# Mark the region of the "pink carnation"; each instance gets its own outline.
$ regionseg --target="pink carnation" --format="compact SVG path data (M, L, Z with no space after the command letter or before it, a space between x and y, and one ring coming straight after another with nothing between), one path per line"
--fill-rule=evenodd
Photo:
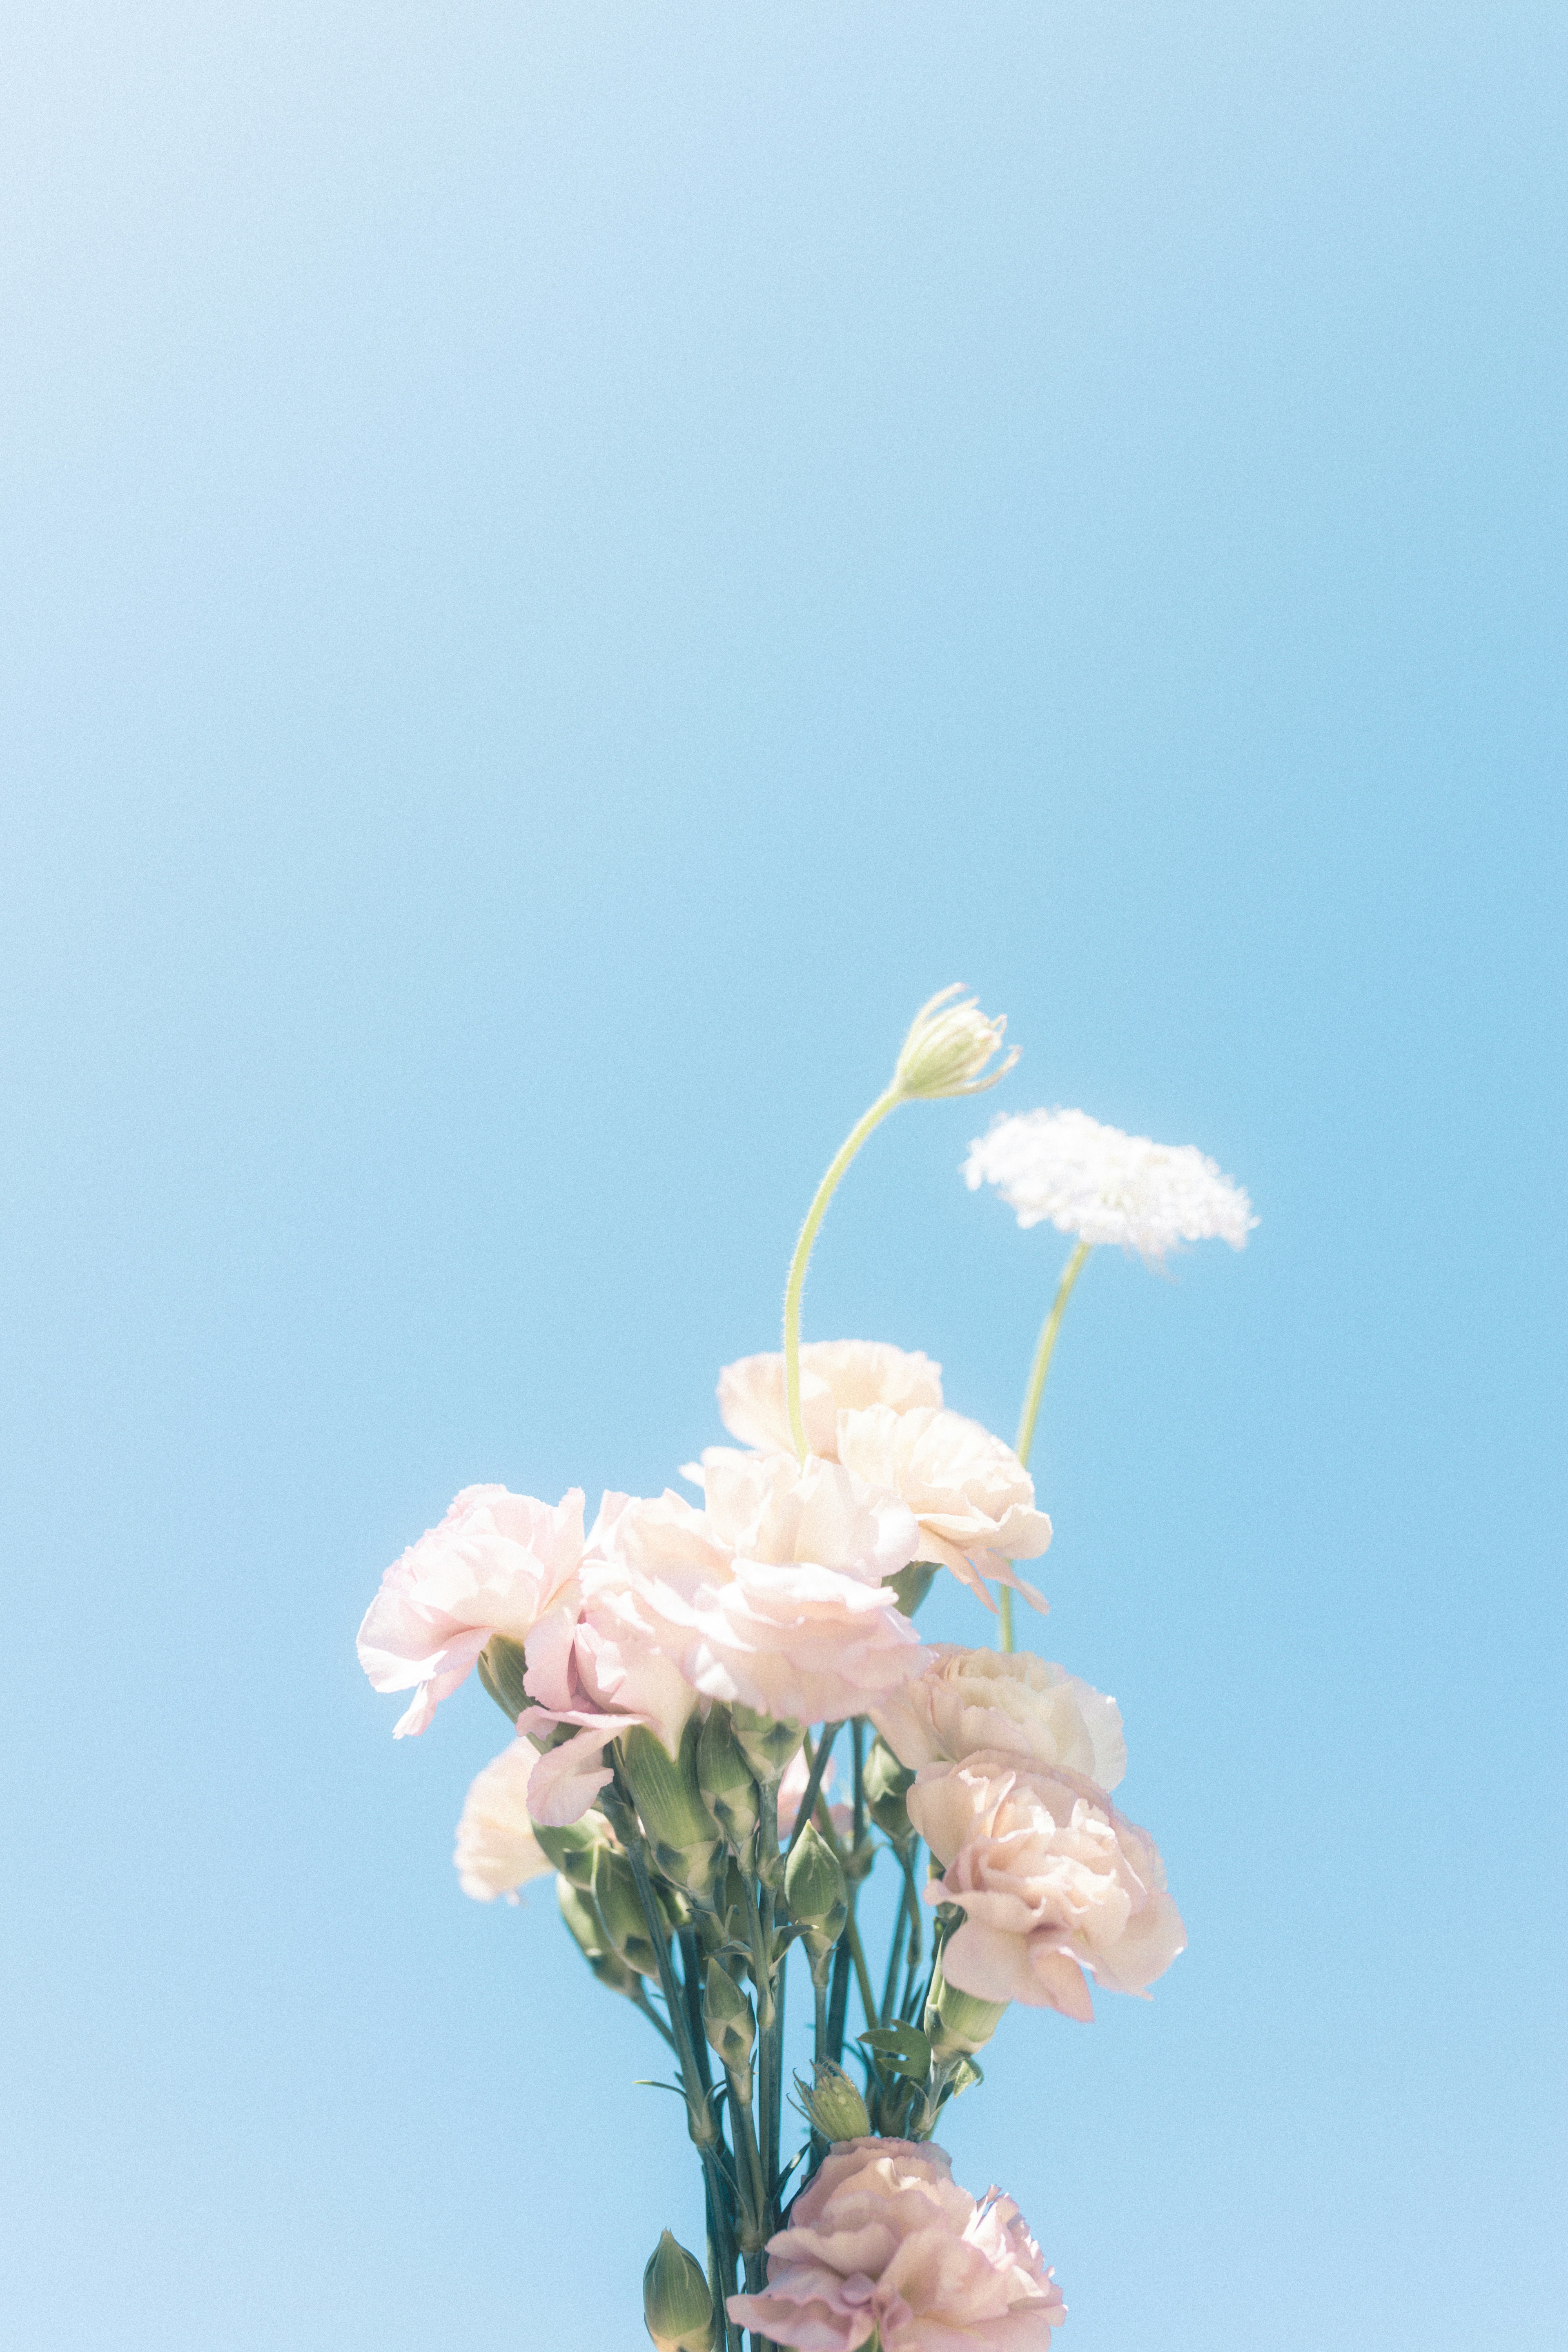
M864 2137L836 2146L794 2206L789 2225L768 2242L768 2284L761 2294L734 2295L727 2302L731 2318L791 2352L852 2352L877 2337L882 2352L1049 2352L1051 2333L1066 2317L1063 2299L1013 2200L993 2189L980 2203L952 2180L948 2155L935 2145Z
M577 1573L584 1548L582 1489L573 1489L553 1507L493 1484L463 1489L440 1522L388 1569L358 1633L357 1654L371 1682L380 1691L415 1689L416 1697L395 1727L395 1737L425 1731L439 1702L463 1683L493 1633L524 1643L550 1611L575 1613Z
M933 1762L921 1767L906 1800L910 1821L945 1871L924 1890L928 1902L958 1905L965 1917L942 1948L942 1969L952 1985L989 2003L1016 2001L1051 2008L1083 2022L1093 2019L1086 1969L1106 1989L1142 1994L1184 1948L1184 1931L1154 1842L1120 1814L1104 1790L1077 1772L984 1749L957 1763Z
M802 1412L810 1452L829 1460L837 1460L837 1428L838 1412L882 1403L898 1413L918 1406L942 1405L941 1367L918 1351L909 1352L885 1342L843 1340L807 1343L800 1350ZM795 1449L787 1414L784 1357L777 1353L751 1356L723 1368L716 1391L724 1427L749 1447L794 1454Z

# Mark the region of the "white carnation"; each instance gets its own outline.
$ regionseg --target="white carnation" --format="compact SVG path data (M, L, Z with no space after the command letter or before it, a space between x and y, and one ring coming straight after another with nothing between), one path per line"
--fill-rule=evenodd
M1239 1251L1257 1221L1247 1194L1194 1146L1170 1147L1102 1125L1079 1110L1043 1109L1000 1118L971 1148L963 1173L971 1191L988 1181L1002 1194L1025 1229L1047 1221L1090 1245L1116 1244L1135 1251L1149 1264L1158 1264L1179 1244L1219 1237Z
M531 1741L520 1738L478 1774L471 1785L458 1825L454 1859L463 1893L486 1903L502 1895L514 1903L518 1886L553 1869L539 1846L526 1806L527 1784L539 1753Z

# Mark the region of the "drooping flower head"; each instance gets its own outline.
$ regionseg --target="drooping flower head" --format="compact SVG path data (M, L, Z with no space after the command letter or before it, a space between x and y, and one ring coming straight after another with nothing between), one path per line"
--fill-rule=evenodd
M945 1872L924 1890L928 1902L958 1905L965 1917L942 1948L942 1969L949 1982L981 2000L1048 2007L1084 2022L1094 2015L1084 1970L1106 1989L1142 1994L1184 1948L1184 1929L1166 1886L1163 1864L1152 1839L1119 1813L1104 1790L1084 1776L1060 1767L1027 1766L1017 1756L982 1750L958 1763L934 1762L921 1768L906 1797L909 1818Z
M520 1738L477 1775L469 1789L458 1828L454 1860L463 1893L486 1903L501 1896L515 1902L518 1887L554 1868L538 1843L526 1804L527 1786L538 1752L531 1741Z
M555 1507L491 1484L460 1491L442 1520L387 1570L356 1637L359 1658L370 1681L378 1691L415 1690L415 1698L395 1727L395 1736L422 1733L440 1703L464 1682L493 1633L524 1643L550 1612L575 1613L575 1580L584 1550L583 1491L573 1488Z
M1167 1147L1101 1124L1079 1109L1042 1109L999 1118L971 1147L963 1172L971 1191L989 1182L1002 1194L1025 1229L1045 1222L1090 1245L1120 1244L1156 1265L1178 1244L1217 1236L1239 1251L1257 1222L1247 1193L1194 1146Z
M1018 1048L1010 1049L997 1066L987 1073L987 1066L1002 1049L1007 1020L984 1016L975 997L963 995L963 983L952 983L930 999L916 1015L898 1056L892 1090L902 1098L939 1098L986 1090L1007 1074L1018 1060Z
M791 2352L854 2352L876 2339L883 2352L1049 2352L1051 2333L1065 2318L1065 2303L1014 2200L993 2189L979 2201L952 2180L949 2156L934 2144L870 2137L837 2144L793 2206L789 2226L768 2242L768 2282L762 2293L731 2296L727 2310L737 2322Z

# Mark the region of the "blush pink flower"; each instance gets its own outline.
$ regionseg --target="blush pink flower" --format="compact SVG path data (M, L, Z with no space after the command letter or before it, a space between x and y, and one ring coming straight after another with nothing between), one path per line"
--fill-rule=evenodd
M493 1633L525 1643L550 1612L574 1614L577 1574L584 1549L582 1489L572 1489L555 1507L493 1484L463 1489L443 1519L387 1570L358 1633L358 1655L370 1681L378 1691L415 1690L416 1696L394 1729L397 1737L426 1729L438 1703L463 1683Z
M837 1459L837 1413L881 1403L899 1413L919 1405L942 1405L941 1367L921 1353L906 1351L887 1343L845 1340L808 1343L801 1349L801 1406L811 1452L827 1460ZM785 1402L784 1357L780 1353L752 1356L723 1368L718 1385L719 1410L725 1426L742 1444L766 1452L795 1453Z
M923 1765L906 1798L910 1821L945 1872L925 1890L929 1903L958 1905L965 1916L942 1948L942 1970L952 1985L985 2001L1049 2007L1083 2022L1093 2019L1086 1970L1105 1989L1142 1994L1185 1947L1184 1931L1153 1841L1118 1812L1104 1790L1082 1775L1059 1767L1026 1766L1016 1756L982 1750L961 1762Z
M921 1405L897 1413L884 1404L839 1412L836 1446L840 1462L867 1485L899 1496L915 1514L921 1528L919 1558L946 1566L990 1608L986 1579L1010 1585L1043 1613L1047 1607L1039 1592L1016 1574L1012 1562L1042 1555L1051 1540L1051 1520L1036 1507L1033 1481L1013 1449L978 1423L950 1410Z
M1126 1747L1117 1702L1057 1665L1027 1652L1006 1653L942 1643L933 1645L929 1666L873 1712L875 1726L905 1768L915 1769L932 1762L961 1762L981 1750L997 1751L1032 1764L1067 1767L1108 1790L1116 1788L1126 1771Z
M862 2138L836 2145L793 2207L789 2226L768 2242L768 2284L763 2292L729 2298L731 2318L791 2352L855 2352L876 2338L882 2352L1049 2352L1050 2336L1066 2315L1062 2296L1014 2201L993 2189L980 2202L952 2180L950 2158L939 2147L894 2139Z

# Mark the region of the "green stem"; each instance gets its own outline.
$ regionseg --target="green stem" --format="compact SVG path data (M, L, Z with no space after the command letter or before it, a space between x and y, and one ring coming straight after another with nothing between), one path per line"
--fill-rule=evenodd
M804 1463L809 1452L800 1400L800 1315L805 1279L813 1246L831 1197L858 1151L876 1128L904 1098L900 1088L890 1087L864 1114L841 1146L818 1185L799 1235L788 1274L784 1301L784 1329L786 1399L789 1423L798 1458Z
M858 1880L852 1879L844 1848L834 1825L826 1801L818 1797L816 1825L838 1861L845 1878L847 1904L847 1915L842 1939L847 1945L852 1960L868 2031L877 2024L878 2014L869 1973L857 1925L856 1907L858 1887Z
M815 1809L833 1744L842 1726L842 1721L825 1724L822 1730L820 1747L814 1751L809 1730L805 1735L803 1744L808 1766L808 1778L798 1809L786 1852L786 1858L792 1854Z
M1031 1369L1015 1447L1019 1461L1026 1467L1031 1451L1045 1384L1065 1307L1092 1246L1079 1240L1068 1258L1052 1304L1040 1332ZM999 1594L1000 1647L1005 1653L1015 1649L1012 1591L1004 1585Z

